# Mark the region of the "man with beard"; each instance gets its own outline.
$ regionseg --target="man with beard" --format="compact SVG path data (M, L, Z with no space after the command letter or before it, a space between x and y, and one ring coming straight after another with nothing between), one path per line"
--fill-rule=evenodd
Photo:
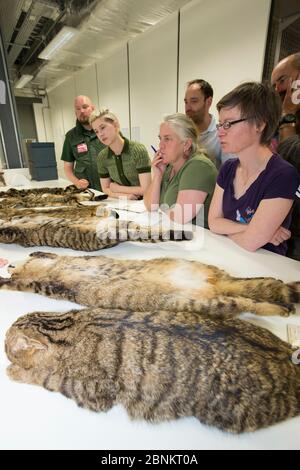
M188 82L184 100L185 104L185 114L192 119L199 133L199 144L205 151L208 156L215 164L218 168L229 158L235 157L234 155L228 154L224 154L222 151L217 133L215 117L209 113L213 97L213 89L209 83L202 79L196 79Z
M282 101L282 116L279 125L279 141L281 142L294 135L300 135L300 51L287 57L280 61L275 67L272 73L271 80L272 85L276 89L280 96Z
M89 123L89 118L95 107L92 103L89 97L81 95L76 97L74 102L76 119L76 126L66 133L61 159L64 161L64 168L66 177L79 189L85 189L89 187L94 189L101 190L100 181L97 168L96 158L104 146L97 137Z
M275 67L272 73L271 80L272 85L280 95L282 103L282 115L279 124L277 139L280 143L276 149L280 155L297 169L300 176L300 52L288 56L279 62ZM296 199L293 210L291 228L291 237L288 241L288 249L287 256L300 261L300 185L296 194Z

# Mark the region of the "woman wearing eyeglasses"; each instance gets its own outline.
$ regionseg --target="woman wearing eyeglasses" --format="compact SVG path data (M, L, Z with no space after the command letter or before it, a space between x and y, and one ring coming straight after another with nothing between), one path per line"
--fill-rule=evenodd
M177 113L165 117L160 126L160 140L159 149L152 162L152 181L144 196L144 204L149 211L155 211L159 208L165 212L171 220L180 223L186 223L191 222L208 227L208 211L216 181L217 171L215 166L212 162L198 147L197 139L198 135L193 121L184 114Z
M242 84L223 97L217 105L219 115L218 134L223 151L227 153L234 153L238 157L229 160L221 167L209 212L209 227L214 233L227 235L236 243L247 250L255 251L261 247L279 254L285 255L287 250L286 240L290 237L291 210L299 183L299 177L295 168L286 162L278 155L272 153L269 147L273 135L277 127L281 114L281 104L279 96L269 85L252 82Z

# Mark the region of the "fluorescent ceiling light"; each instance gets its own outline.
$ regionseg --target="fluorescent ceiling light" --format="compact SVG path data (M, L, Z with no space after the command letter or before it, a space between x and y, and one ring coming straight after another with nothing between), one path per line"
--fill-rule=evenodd
M70 27L64 26L60 31L50 42L45 48L38 56L38 58L46 60L50 60L56 53L59 50L77 33L76 29Z
M33 79L33 75L23 74L16 83L15 86L15 88L20 89L24 87L27 83Z

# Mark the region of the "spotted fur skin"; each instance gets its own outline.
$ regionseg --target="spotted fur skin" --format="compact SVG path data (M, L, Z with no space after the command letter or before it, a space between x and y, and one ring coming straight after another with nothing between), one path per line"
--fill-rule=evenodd
M129 309L137 311L145 311L155 309L162 309L175 312L186 311L215 316L235 316L242 312L251 312L258 315L276 315L287 316L295 311L295 303L300 302L300 282L286 284L273 278L235 278L214 266L206 265L196 261L164 258L147 260L120 260L103 256L86 256L82 257L60 256L50 253L41 253L37 252L30 255L29 259L17 266L8 267L12 278L0 280L0 286L7 289L33 292L55 298L68 300L90 307Z
M49 390L59 392L72 399L80 406L95 411L106 411L116 404L123 405L131 418L156 422L194 415L203 423L233 433L254 431L298 415L300 411L300 367L293 364L291 347L266 330L237 319L214 319L189 312L171 312L156 310L149 312L139 312L115 310L104 310L95 308L61 314L36 312L24 316L17 320L7 332L5 346L7 355L12 364L8 368L8 377L18 381L42 386Z

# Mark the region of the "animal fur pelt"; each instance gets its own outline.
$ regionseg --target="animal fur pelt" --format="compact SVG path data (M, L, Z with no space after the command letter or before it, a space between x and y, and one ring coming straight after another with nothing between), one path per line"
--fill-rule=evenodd
M180 259L121 260L100 256L60 256L50 253L37 253L30 255L29 259L17 266L10 265L11 279L0 279L0 285L7 289L33 292L60 299L68 300L91 307L129 309L140 311L162 309L174 312L185 311L214 316L233 316L243 312L250 312L260 315L279 315L286 316L295 311L294 303L300 302L300 282L286 284L273 278L235 278L214 266L205 265L199 262Z
M159 310L141 313L132 311L91 309L64 313L36 312L20 317L6 333L5 349L11 364L6 371L11 379L44 387L50 391L59 392L72 399L80 406L95 411L107 411L116 404L123 405L131 418L156 422L184 417L194 416L204 423L228 432L237 433L253 431L299 415L300 411L300 368L292 362L293 351L290 346L265 329L237 319L215 319L189 312L170 312Z
M4 200L0 205L7 209L10 207L17 208L26 208L44 206L51 206L51 207L63 205L76 205L79 203L86 201L99 201L108 197L105 195L96 196L94 192L88 189L84 190L78 189L72 185L65 188L35 188L27 190L19 190L12 188L5 192L0 192L0 199Z
M53 208L1 208L0 213L0 243L15 243L25 246L47 246L69 248L86 251L92 251L115 246L120 242L130 240L146 242L151 242L175 240L186 240L192 238L192 232L177 230L166 230L159 228L144 227L132 222L110 217L117 214L102 206L87 207L82 205L72 206L67 205Z
M0 193L0 217L0 243L15 243L25 246L48 246L70 248L77 250L92 251L114 246L122 241L131 240L147 242L151 241L184 240L192 238L192 231L152 229L151 227L143 227L129 221L117 221L118 215L101 204L91 207L83 206L80 202L89 201L96 201L103 198L103 195L97 196L91 190L81 191L74 186L70 186L64 189L60 188L42 188L27 190L19 190L13 189Z

